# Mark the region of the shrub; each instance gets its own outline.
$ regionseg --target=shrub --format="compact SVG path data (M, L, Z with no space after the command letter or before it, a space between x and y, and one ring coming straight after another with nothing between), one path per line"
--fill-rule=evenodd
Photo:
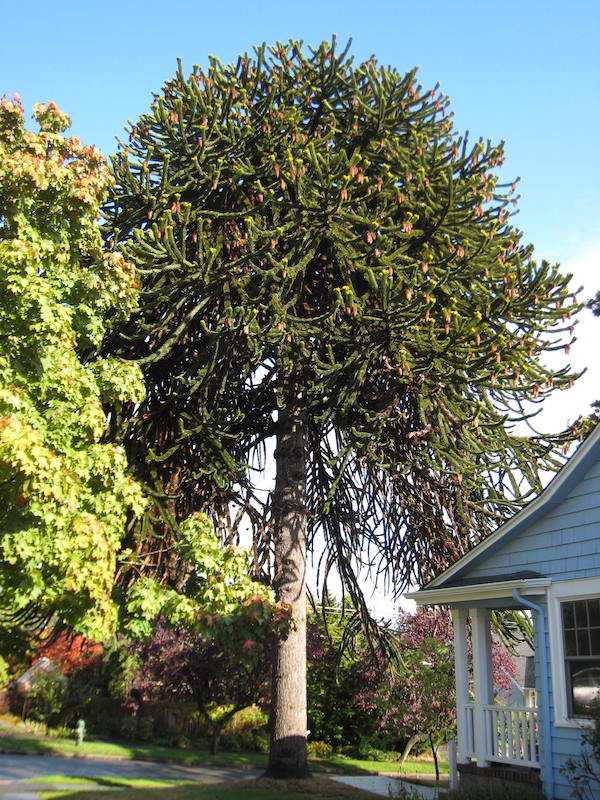
M124 717L120 719L119 732L122 738L126 741L135 741L137 733L137 720L133 717Z
M150 742L153 740L154 730L154 718L149 716L139 718L137 722L137 736L140 742Z
M65 724L65 702L67 698L67 679L56 667L50 667L46 672L37 676L34 684L29 692L26 703L27 714L29 718L45 724L47 734L50 728Z
M310 741L307 745L307 751L309 756L316 758L328 758L332 756L334 752L334 748L328 743L321 741Z
M581 751L579 755L568 759L560 772L566 777L572 787L572 796L578 800L593 800L600 794L600 712L597 712L594 726L584 731L581 738Z
M234 734L244 737L249 735L265 727L268 721L268 716L261 708L256 705L251 705L235 713L232 719L224 726L223 733L227 735Z

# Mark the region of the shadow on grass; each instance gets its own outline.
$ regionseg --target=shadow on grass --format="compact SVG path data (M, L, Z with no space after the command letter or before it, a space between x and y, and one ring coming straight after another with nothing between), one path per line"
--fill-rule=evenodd
M90 740L79 746L67 739L20 736L0 736L0 752L18 755L61 755L71 757L81 757L92 756L172 763L193 766L191 765L244 766L262 768L267 764L267 756L259 753L221 753L214 756L203 750L183 750L158 746L107 742Z
M193 767L212 766L262 769L266 767L268 759L266 754L243 752L224 752L214 756L206 750L195 749L185 750L153 745L119 743L97 740L87 740L79 747L71 739L13 735L0 736L0 752L11 754L51 755L69 757L101 757L129 759L167 763ZM379 773L400 776L433 773L433 765L408 762L401 766L399 762L361 762L358 758L334 757L319 759L315 758L309 759L309 768L315 775L332 773L365 776ZM442 772L448 771L443 764Z
M309 766L312 772L319 773L343 773L349 775L364 776L369 775L373 775L373 770L366 769L353 763L345 763L344 761L335 759L310 759Z
M307 779L289 780L263 778L225 783L168 788L168 800L238 800L242 797L246 800L320 800L375 800L372 793L338 783L321 776L316 776ZM118 789L113 792L108 789L96 791L63 790L43 795L54 800L119 800L166 800L165 789Z

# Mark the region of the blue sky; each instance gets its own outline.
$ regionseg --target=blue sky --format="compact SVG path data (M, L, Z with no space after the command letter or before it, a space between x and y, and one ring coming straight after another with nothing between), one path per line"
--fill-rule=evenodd
M469 130L472 136L506 141L507 159L502 174L509 181L521 175L518 225L536 248L537 257L562 262L565 271L573 271L588 297L600 289L600 71L600 0L508 0L485 3L469 0L255 0L219 2L201 0L89 1L0 0L2 39L0 47L0 94L19 93L29 114L34 102L53 100L73 118L72 132L87 144L94 143L108 155L116 150L115 137L122 136L129 117L134 120L148 109L153 95L175 73L177 56L189 71L193 64L206 65L209 53L228 63L257 44L298 39L315 46L335 33L341 43L353 38L352 52L358 62L375 54L380 62L404 72L418 65L420 82L428 89L439 83L452 102L457 130ZM585 312L578 327L579 340L571 351L572 364L589 371L574 389L559 396L546 411L547 427L556 429L587 410L589 402L600 396L600 373L595 343L600 337L600 320ZM392 608L380 594L374 609L389 617Z
M537 257L561 262L592 295L600 286L600 160L598 156L600 121L600 2L596 0L508 0L488 3L469 0L295 0L231 0L221 3L202 0L77 2L62 0L53 2L0 0L2 39L0 50L0 94L20 93L28 113L35 102L53 100L73 118L72 131L86 143L94 143L108 155L116 150L116 136L122 136L127 122L147 110L153 95L175 71L178 56L188 71L195 64L206 65L209 53L228 63L260 43L300 39L315 46L335 33L341 43L353 38L352 52L358 62L375 53L379 61L404 72L418 65L420 82L429 89L439 82L451 100L457 129L495 141L506 140L507 159L502 173L509 181L521 175L518 225L536 248ZM590 373L574 394L564 396L562 416L574 417L596 394L595 354L587 345L600 335L600 321L585 313L579 327L579 342L571 351L577 367L590 366Z

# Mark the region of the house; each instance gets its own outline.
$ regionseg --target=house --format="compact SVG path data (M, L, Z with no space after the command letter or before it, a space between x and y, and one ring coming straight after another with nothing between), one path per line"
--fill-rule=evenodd
M15 682L16 689L23 694L27 694L35 685L39 678L50 670L52 665L48 658L42 657L33 663Z
M420 605L449 605L454 619L459 772L539 782L549 800L570 798L572 789L560 770L568 757L580 754L582 732L589 721L591 704L600 696L600 426L589 435L544 491L533 501L423 589L410 595ZM521 609L530 612L535 631L535 706L495 704L492 690L490 617L494 610ZM472 685L470 681L467 625L471 625Z

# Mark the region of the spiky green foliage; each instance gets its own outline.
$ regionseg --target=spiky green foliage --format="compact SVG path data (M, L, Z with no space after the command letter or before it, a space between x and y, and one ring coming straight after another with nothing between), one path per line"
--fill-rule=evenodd
M354 587L356 561L370 554L380 569L393 571L399 587L426 580L463 553L540 486L539 471L558 467L561 437L521 436L510 425L526 415L524 407L572 381L566 371L553 375L541 364L546 351L568 345L573 305L567 278L546 262L537 263L511 220L514 186L501 183L496 172L504 160L502 146L479 140L473 144L453 130L447 98L417 85L414 72L403 75L372 60L358 66L332 43L307 52L297 43L260 48L227 67L213 58L207 71L196 67L188 77L181 68L130 131L130 139L113 161L116 183L107 212L112 241L136 263L143 286L142 309L110 347L143 363L149 395L143 405L127 411L138 420L128 451L140 475L159 492L171 496L170 511L181 520L198 507L224 507L235 495L243 506L251 493L254 518L268 519L270 510L256 498L257 474L246 467L254 453L272 436L280 408L301 415L307 432L309 538L324 530L328 564L335 563L349 586Z

